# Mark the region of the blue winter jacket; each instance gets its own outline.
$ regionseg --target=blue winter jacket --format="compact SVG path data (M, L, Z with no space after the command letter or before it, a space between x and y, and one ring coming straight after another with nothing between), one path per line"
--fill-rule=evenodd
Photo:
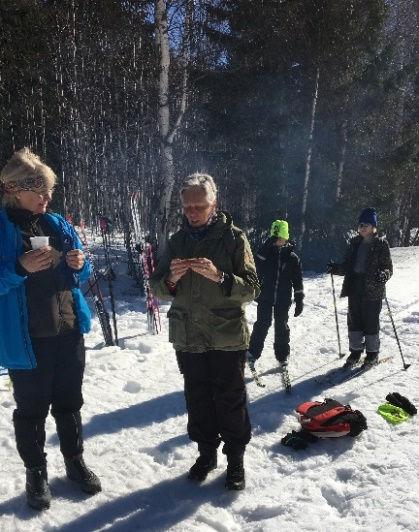
M16 262L23 252L23 244L20 229L10 221L5 210L0 208L0 366L10 369L32 369L37 366L28 329L28 316L26 298L25 281L27 277L17 274L15 268ZM88 279L91 273L91 266L87 259L82 269L77 271L68 267L64 260L62 266L69 281L75 305L76 314L81 334L90 331L91 313L79 287L80 284ZM61 215L48 213L43 215L53 229L60 237L64 254L73 249L82 249L82 245L73 227Z

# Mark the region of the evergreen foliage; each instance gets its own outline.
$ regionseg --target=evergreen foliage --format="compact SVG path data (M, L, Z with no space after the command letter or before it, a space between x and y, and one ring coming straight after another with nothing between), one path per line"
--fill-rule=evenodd
M361 208L371 204L379 210L380 226L394 246L418 243L419 210L418 145L418 60L419 10L417 2L341 0L201 0L193 2L174 0L164 3L168 15L170 47L169 105L172 127L181 108L185 113L172 140L175 182L194 171L209 171L219 183L221 206L231 211L237 224L245 228L256 246L276 217L289 219L293 238L302 238L302 253L305 267L322 267L329 255L337 255ZM60 182L55 199L58 209L93 224L100 212L117 221L123 216L131 191L141 190L141 223L153 232L158 231L156 216L166 184L162 165L165 149L158 122L160 62L154 15L156 0L90 0L2 0L0 7L0 162L3 166L13 150L28 144L58 171ZM170 202L173 213L178 210L176 186ZM307 194L304 208L304 182Z

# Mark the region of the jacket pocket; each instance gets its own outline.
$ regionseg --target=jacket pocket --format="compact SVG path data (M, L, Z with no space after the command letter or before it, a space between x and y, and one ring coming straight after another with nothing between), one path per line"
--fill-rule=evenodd
M211 309L209 324L211 331L211 343L213 349L220 349L230 347L242 346L248 343L249 338L249 334L243 309L239 308L219 308L215 309Z
M185 316L183 311L178 309L174 309L170 308L167 315L169 319L169 342L179 345L184 346L186 345L186 335L185 320Z

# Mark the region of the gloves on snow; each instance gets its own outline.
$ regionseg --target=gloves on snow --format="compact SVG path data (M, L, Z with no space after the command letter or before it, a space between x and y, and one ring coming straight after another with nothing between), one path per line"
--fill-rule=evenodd
M291 433L287 433L281 440L282 445L290 447L295 450L305 450L309 443L315 443L318 439L317 437L303 430L297 431L293 430Z
M415 406L404 396L396 392L394 392L387 395L386 399L389 403L393 405L401 408L410 415L412 416L417 414L417 410Z

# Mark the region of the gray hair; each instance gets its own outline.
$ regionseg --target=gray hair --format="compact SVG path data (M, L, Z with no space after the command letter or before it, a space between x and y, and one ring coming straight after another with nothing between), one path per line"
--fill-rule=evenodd
M214 180L210 175L202 173L195 173L186 177L181 187L180 193L181 199L184 192L191 188L197 187L205 191L207 198L211 201L215 201L217 198L217 188L215 184Z

